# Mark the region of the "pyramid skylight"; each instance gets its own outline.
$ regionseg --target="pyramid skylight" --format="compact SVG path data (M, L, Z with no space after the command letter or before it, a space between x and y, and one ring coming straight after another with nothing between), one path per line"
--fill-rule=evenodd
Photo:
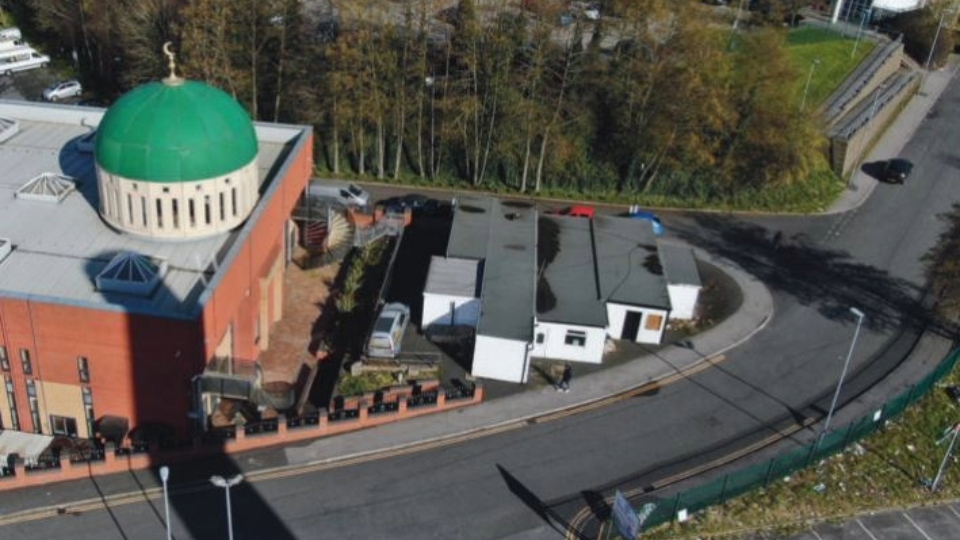
M19 132L19 121L9 118L0 118L0 144L11 138Z
M29 181L17 190L17 198L31 200L58 203L77 188L73 178L64 175L53 173L42 173Z
M9 255L12 250L12 244L10 240L5 238L0 238L0 263Z
M154 290L163 278L167 269L167 262L161 259L145 256L134 252L126 251L118 253L96 277L96 285L98 290L106 292L112 292L142 296L149 296Z

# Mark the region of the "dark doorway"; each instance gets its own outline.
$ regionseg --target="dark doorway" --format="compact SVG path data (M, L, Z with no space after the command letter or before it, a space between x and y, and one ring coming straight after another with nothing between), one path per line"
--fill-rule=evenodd
M621 335L621 339L635 341L637 336L642 318L642 312L638 312L628 311L625 316Z

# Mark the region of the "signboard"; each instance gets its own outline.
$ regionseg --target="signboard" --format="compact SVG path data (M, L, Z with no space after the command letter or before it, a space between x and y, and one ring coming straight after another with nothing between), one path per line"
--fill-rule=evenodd
M639 517L623 494L617 489L615 496L612 513L614 524L619 534L626 540L634 540L639 535L641 523Z

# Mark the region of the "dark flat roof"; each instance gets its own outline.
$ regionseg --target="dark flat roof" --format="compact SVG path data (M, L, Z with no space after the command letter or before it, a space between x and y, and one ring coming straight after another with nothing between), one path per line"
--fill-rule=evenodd
M597 216L593 221L598 273L603 297L609 302L666 309L671 307L658 251L657 241L648 222L621 217Z
M690 246L661 242L659 246L665 276L669 284L701 286L702 285L693 250Z
M535 209L524 205L516 205L481 196L458 197L446 256L450 257L483 260L481 298L482 307L477 330L477 334L529 342L532 338L535 298L537 222Z
M575 217L540 215L540 243L554 243L558 248L554 259L544 268L538 294L537 315L539 320L546 322L565 323L589 326L604 327L607 322L605 304L602 297L593 250L593 244L590 219Z

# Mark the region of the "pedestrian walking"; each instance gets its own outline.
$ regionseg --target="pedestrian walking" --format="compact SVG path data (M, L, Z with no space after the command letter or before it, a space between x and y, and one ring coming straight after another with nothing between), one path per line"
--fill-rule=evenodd
M557 391L569 392L571 377L572 379L572 370L569 364L564 364L564 366L561 377L557 386Z

